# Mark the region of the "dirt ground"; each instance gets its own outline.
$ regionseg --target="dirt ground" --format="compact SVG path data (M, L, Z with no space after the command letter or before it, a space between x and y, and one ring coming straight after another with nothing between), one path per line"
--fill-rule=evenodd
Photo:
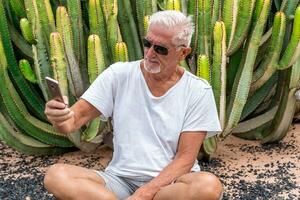
M224 141L219 143L217 151L209 162L200 162L202 170L206 170L214 173L219 176L224 186L224 199L231 199L252 200L256 199L263 200L276 199L300 200L300 124L295 124L291 129L286 138L277 144L262 145L257 141L247 141L231 136ZM50 165L56 163L67 163L95 169L104 169L110 159L112 153L110 149L106 147L98 148L94 153L73 152L58 156L29 156L23 155L8 147L4 143L0 142L0 199L18 200L25 199L56 199L44 189L42 181L45 172Z

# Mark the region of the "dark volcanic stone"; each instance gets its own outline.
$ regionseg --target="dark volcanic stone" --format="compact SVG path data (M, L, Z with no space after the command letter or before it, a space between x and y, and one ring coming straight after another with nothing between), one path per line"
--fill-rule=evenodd
M298 175L292 173L290 169L297 169L299 164L287 161L271 159L268 162L264 162L260 165L256 164L261 161L260 156L262 154L269 155L272 159L276 155L288 156L300 160L299 151L299 144L297 148L295 136L287 142L280 142L276 144L271 144L259 146L245 145L241 146L230 144L224 146L232 153L235 154L240 152L245 153L250 153L251 157L243 165L243 167L237 168L234 164L227 162L225 163L221 156L216 158L213 157L209 162L200 162L201 169L216 174L221 180L225 188L223 200L279 200L284 199L278 195L286 194L285 200L300 200L300 187L297 183ZM32 200L51 200L55 198L44 189L43 182L43 173L38 169L41 167L45 168L57 162L59 156L26 156L16 152L5 145L0 140L0 200L24 200L29 197ZM99 163L100 156L95 154L86 157L78 162L81 166L90 168L95 166L95 163ZM249 176L256 178L253 182L248 181ZM239 156L231 159L232 162L238 160ZM291 191L299 191L297 195L291 193ZM10 162L14 158L18 159L14 162ZM269 182L269 178L274 181Z

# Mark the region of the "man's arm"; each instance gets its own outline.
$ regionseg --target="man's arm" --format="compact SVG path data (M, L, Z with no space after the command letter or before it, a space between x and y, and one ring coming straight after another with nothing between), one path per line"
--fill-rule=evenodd
M160 188L168 185L174 181L179 177L187 173L189 173L194 164L194 163L207 132L183 132L180 137L177 152L173 161L162 170L160 174L151 181L137 190L132 196L127 199L143 199L143 200L147 199L152 200L155 195L160 189Z
M45 112L46 115L48 119L59 132L65 133L69 133L74 132L74 131L79 129L80 127L101 114L101 112L97 110L94 106L85 100L84 99L80 99L70 108L66 107L65 104L55 100L52 100L46 103Z

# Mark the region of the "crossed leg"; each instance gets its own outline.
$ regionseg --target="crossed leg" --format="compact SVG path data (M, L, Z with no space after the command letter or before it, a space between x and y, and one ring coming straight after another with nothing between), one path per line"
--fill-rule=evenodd
M220 200L222 195L222 185L220 181L214 174L207 172L196 172L192 173L189 173L182 176L177 179L175 183L164 187L156 194L153 200Z
M45 176L44 180L44 184L47 190L54 195L57 199L67 200L71 199L74 200L78 199L79 200L85 199L94 200L118 200L114 193L105 188L105 182L101 177L97 175L95 171L88 169L72 165L64 164L53 164L48 170Z
M59 199L66 200L70 199L75 200L89 199L90 200L116 200L118 199L115 194L106 188L104 180L92 170L72 165L64 164L55 164L50 167L45 176L44 180L44 184L47 190ZM186 174L178 178L175 183L164 187L156 194L153 200L219 200L222 193L222 185L219 179L214 175L208 172L199 172L193 173Z

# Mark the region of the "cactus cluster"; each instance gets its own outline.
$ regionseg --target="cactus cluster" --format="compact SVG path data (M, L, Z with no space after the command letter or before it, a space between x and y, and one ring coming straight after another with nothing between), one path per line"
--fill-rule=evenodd
M300 0L286 1L266 0L95 0L0 0L0 139L16 149L29 154L53 154L73 150L74 146L88 152L103 143L103 135L111 132L110 123L95 119L80 130L66 136L54 130L44 115L44 105L50 98L46 87L45 76L53 77L58 80L63 94L68 95L70 104L75 102L102 71L114 62L135 60L143 58L142 40L146 33L150 14L162 10L178 10L191 17L195 25L195 32L191 41L192 53L181 65L187 70L208 81L212 86L223 131L219 136L205 140L201 155L211 155L216 149L218 140L223 139L232 134L242 138L260 140L264 143L278 142L285 136L294 117L299 115L300 106L296 99L295 94L300 86Z

